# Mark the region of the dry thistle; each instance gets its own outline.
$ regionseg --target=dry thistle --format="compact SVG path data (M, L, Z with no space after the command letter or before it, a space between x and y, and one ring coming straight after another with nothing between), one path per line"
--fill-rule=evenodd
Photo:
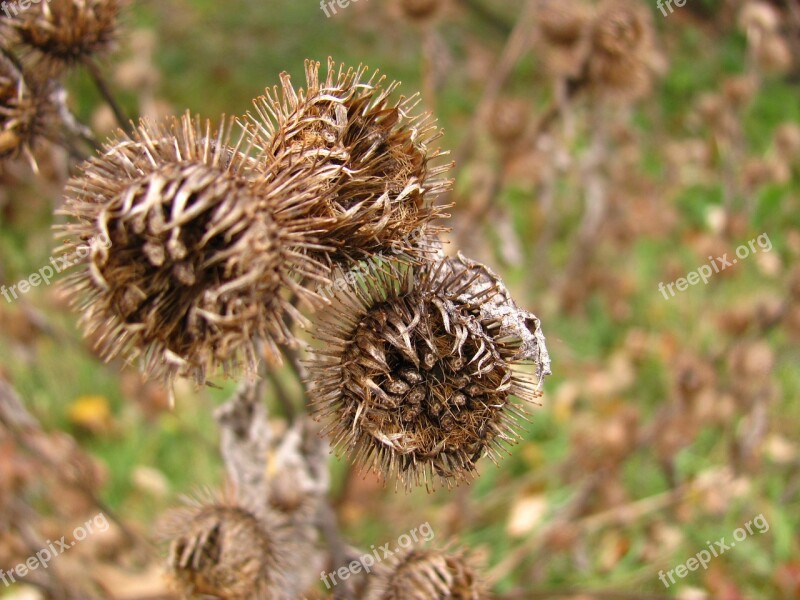
M318 177L319 202L310 208L309 217L323 219L328 223L320 241L335 250L318 255L331 265L364 258L393 249L417 256L425 253L409 241L413 232L437 233L442 230L430 224L434 219L445 216L443 207L434 205L434 198L449 187L450 182L442 177L451 165L433 165L444 153L428 148L441 134L429 115L410 115L419 101L417 95L392 102L390 98L399 84L395 82L384 87L384 77L375 73L365 80L366 68L346 69L329 60L327 78L320 80L320 62L306 61L307 89L295 91L287 74L281 74L282 96L276 88L254 102L257 115L248 115L258 131L257 142L265 147L267 159L261 165L266 174L309 165L328 168L328 175Z
M781 160L791 163L795 163L800 156L800 125L793 122L785 122L778 126L774 133L773 144L776 156Z
M406 488L423 483L430 489L437 478L449 485L475 477L475 464L485 453L495 463L504 444L516 442L515 421L526 416L524 409L511 401L512 394L529 403L537 399L542 378L549 373L549 361L538 319L514 306L501 282L486 267L461 258L440 260L421 269L388 266L382 271L366 275L361 283L335 298L335 308L322 316L314 335L327 345L314 353L310 366L311 386L309 392L318 416L330 419L325 431L336 446L351 453L353 460L379 470L385 477L397 476ZM521 372L517 367L520 362L534 362L537 376Z
M432 18L442 7L444 0L399 0L399 4L403 15L412 22L425 22Z
M780 27L782 18L777 8L768 2L758 0L745 2L741 7L738 17L738 22L741 29L751 38L756 37L760 37L778 32Z
M293 561L297 560L291 550L291 532L277 527L270 527L247 511L239 507L219 502L213 503L193 502L183 508L174 510L165 517L161 525L161 536L170 542L168 572L171 581L180 593L190 595L210 595L226 600L294 600L287 592Z
M581 73L588 49L589 31L591 24L591 13L587 6L578 0L547 0L542 5L537 15L537 23L540 43L546 67L550 75L564 77L579 77Z
M530 121L531 103L522 98L512 97L504 97L497 100L491 112L488 129L490 134L495 142L505 149L512 150L524 137Z
M392 564L375 574L372 582L365 595L365 600L487 600L490 596L487 589L463 552L448 553L431 550L413 550L392 559Z
M630 0L607 0L600 5L592 26L590 37L591 45L587 71L590 84L599 94L625 101L637 100L649 93L652 79L650 60L653 50L653 27L651 17L646 8Z
M49 0L20 11L9 19L9 25L14 31L19 42L35 53L37 62L41 64L47 72L56 72L97 55L101 55L110 50L116 38L119 15L123 4L123 0Z
M0 54L0 161L6 158L15 157L23 153L33 165L32 147L38 139L49 136L54 132L57 119L57 111L46 88L42 86L29 86L19 68L4 56Z
M177 375L191 376L199 383L205 382L208 369L221 365L227 373L243 363L251 371L258 361L256 342L263 342L266 358L279 362L277 344L291 344L294 339L285 321L286 314L303 319L286 297L290 292L308 304L315 297L296 283L295 276L312 277L317 267L303 252L309 244L311 224L295 218L295 212L316 198L305 188L306 180L282 173L250 180L253 161L242 147L247 136L243 134L236 145L231 145L232 127L224 125L216 132L187 115L162 125L143 122L132 138L124 136L106 145L103 154L82 164L81 174L69 182L63 213L70 217L60 236L67 238L63 250L85 267L68 278L69 290L76 299L87 335L97 335L97 348L107 360L121 354L142 357L145 372L168 381Z

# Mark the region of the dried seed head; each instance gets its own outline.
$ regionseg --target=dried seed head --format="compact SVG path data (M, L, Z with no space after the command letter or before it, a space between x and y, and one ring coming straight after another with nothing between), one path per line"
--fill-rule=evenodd
M50 0L20 11L9 18L9 25L14 31L19 42L36 53L38 61L49 70L56 71L109 51L115 40L119 15L123 4L123 0Z
M432 18L439 11L445 0L400 0L399 2L403 15L409 20L417 22L423 22Z
M800 125L793 122L783 122L775 131L773 142L777 156L782 160L789 162L793 162L800 158Z
M327 222L321 237L322 243L335 249L322 255L327 262L335 263L364 258L380 252L424 254L415 240L441 231L430 223L443 215L443 207L434 205L434 198L451 184L442 176L452 165L434 165L443 153L428 147L442 134L428 115L411 115L419 101L417 96L393 101L389 99L399 84L384 85L384 77L374 73L366 80L367 68L348 69L329 60L327 76L321 80L319 62L306 61L307 89L295 91L288 75L282 74L282 96L276 88L254 102L257 115L248 115L258 130L258 144L265 146L268 159L261 165L265 172L285 170L308 164L316 166L320 173L315 182L319 202L308 208L308 216Z
M365 596L365 600L487 600L490 596L487 588L463 552L448 553L431 550L412 550L393 558L392 563L375 574Z
M355 461L377 469L387 477L396 476L407 488L424 483L430 489L437 479L449 485L475 477L475 464L485 453L495 462L504 443L513 443L518 438L513 428L517 419L526 417L522 407L510 401L512 395L530 403L538 397L542 377L550 371L543 337L534 316L519 310L491 278L491 273L462 258L442 260L419 269L393 266L365 277L363 282L336 297L334 309L322 315L314 336L327 344L315 353L310 364L311 390L318 416L330 418L326 429L336 446L351 453ZM534 362L537 370L536 378L517 369L521 362Z
M98 348L107 359L123 353L142 357L145 372L168 381L177 375L192 376L199 384L206 380L207 370L221 365L227 372L242 364L252 371L257 361L256 341L263 342L265 357L278 361L277 343L292 343L293 338L284 321L285 313L300 317L285 297L288 290L307 302L314 298L296 283L294 274L312 274L316 267L303 253L308 224L294 219L293 208L310 200L301 179L287 179L282 173L270 178L249 179L254 160L240 149L246 134L231 147L231 125L223 125L217 133L187 115L164 124L143 123L132 138L123 137L107 145L102 155L86 162L69 185L63 212L71 221L61 229L65 253L84 268L68 278L69 290L77 300L87 334L96 336Z
M758 0L747 2L743 4L738 17L739 25L743 31L749 35L762 35L774 33L778 31L781 23L781 16L777 8L772 5L768 2Z
M529 122L531 109L530 103L522 98L502 98L494 104L489 123L489 132L496 143L503 147L507 147L523 139Z
M732 76L725 79L722 85L722 92L725 99L731 108L739 110L745 107L753 98L758 91L758 82L752 75L741 75L739 76Z
M12 62L0 54L0 161L6 158L15 157L22 153L32 161L32 147L38 139L52 136L56 130L57 118L56 104L51 100L52 86L29 85L23 75Z
M794 60L794 55L790 44L785 37L777 33L764 36L757 44L755 51L756 60L761 68L768 73L784 74L791 70Z
M230 600L289 600L281 591L287 588L291 571L292 559L287 542L288 536L278 528L270 528L244 509L232 505L194 503L188 507L174 510L165 517L161 525L161 537L170 542L167 568L171 581L180 593L198 595L205 594Z
M587 6L578 0L546 0L542 4L537 16L537 22L539 35L538 39L546 68L551 75L577 77L584 63L588 47L588 34L591 23L591 14Z
M606 0L599 8L591 29L591 47L588 65L588 73L589 81L598 93L622 100L636 100L649 93L651 82L651 72L650 61L653 50L653 27L651 17L646 8L630 0Z

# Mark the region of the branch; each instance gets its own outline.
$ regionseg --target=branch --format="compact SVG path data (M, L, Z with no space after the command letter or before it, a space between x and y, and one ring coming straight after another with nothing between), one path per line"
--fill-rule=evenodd
M261 383L242 383L229 401L215 411L214 417L220 427L220 449L227 473L235 488L237 498L240 504L263 518L269 492L265 464L271 441L271 434L266 408L260 400Z
M92 57L88 56L84 58L83 63L93 80L101 95L110 107L120 128L130 135L134 131L130 120L125 114L112 92L105 79L98 65Z

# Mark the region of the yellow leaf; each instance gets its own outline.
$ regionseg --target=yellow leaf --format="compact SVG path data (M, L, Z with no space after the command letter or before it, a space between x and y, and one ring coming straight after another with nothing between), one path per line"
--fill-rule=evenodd
M78 397L71 405L68 412L68 419L75 426L83 428L93 433L102 433L106 432L110 429L112 420L111 415L111 410L107 398L99 395L91 395Z

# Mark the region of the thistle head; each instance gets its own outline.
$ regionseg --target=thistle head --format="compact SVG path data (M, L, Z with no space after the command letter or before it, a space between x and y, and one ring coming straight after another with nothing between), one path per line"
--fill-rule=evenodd
M514 97L505 97L497 100L492 108L488 125L489 132L495 142L502 148L511 151L516 147L518 142L523 140L530 121L531 107L530 102L522 98Z
M537 23L538 37L547 70L554 76L579 76L588 48L588 34L591 24L591 13L586 5L579 0L548 0L543 2L537 14Z
M204 594L230 600L289 600L280 592L287 587L292 561L287 550L288 533L276 528L271 528L246 510L231 504L193 502L186 506L168 513L162 521L160 535L170 543L167 566L168 576L179 593L197 595Z
M399 6L404 17L413 22L425 23L434 17L442 8L445 3L444 0L399 0Z
M329 420L327 430L335 445L351 454L354 461L374 468L387 477L396 476L407 488L424 483L430 489L436 479L448 485L475 477L475 463L485 454L495 462L504 444L516 441L515 420L526 417L524 408L512 401L512 395L528 403L538 398L541 378L549 372L549 361L537 320L510 303L488 270L481 270L476 263L444 258L421 268L386 266L383 270L363 276L363 280L334 299L335 308L322 315L314 335L327 345L316 352L310 364L311 380L310 393L319 416ZM518 366L525 361L536 363L537 377L522 372Z
M487 587L471 564L464 552L444 552L433 550L412 550L393 558L391 563L375 574L365 596L365 600L486 600L490 597Z
M344 69L329 59L327 75L322 79L318 62L306 61L306 88L295 91L288 74L282 74L282 95L276 88L255 102L256 114L248 117L257 129L257 142L265 148L266 159L260 167L267 173L313 164L319 171L317 204L308 207L309 217L326 221L320 242L334 249L319 256L331 265L368 257L400 246L407 254L418 255L425 253L408 241L413 233L424 229L429 235L441 231L431 223L445 213L434 201L451 183L442 177L451 165L436 164L443 153L430 146L441 134L429 116L412 114L419 98L390 100L399 84L387 84L377 72L367 77L366 67Z
M598 94L621 101L632 101L640 99L650 91L652 76L651 60L653 53L653 43L654 31L651 16L645 8L630 0L606 0L600 6L593 22L590 36L591 46L588 62L588 77L590 85Z
M57 113L57 105L52 101L53 92L52 85L30 84L18 67L0 53L0 161L23 154L33 161L32 148L38 140L52 136L55 132L58 118Z
M188 115L162 124L143 122L132 137L123 136L107 144L102 154L82 165L80 174L69 182L63 212L69 218L60 235L66 239L62 250L82 267L68 279L69 290L80 310L86 333L94 336L101 354L108 359L121 354L142 359L145 372L168 381L177 375L191 376L200 384L216 366L231 371L242 365L252 371L259 357L259 341L267 358L279 361L277 345L294 343L285 317L299 315L286 296L292 292L301 299L312 303L314 297L297 283L297 274L310 275L317 268L303 250L309 243L308 222L294 218L295 207L311 200L302 179L282 174L251 179L253 160L243 147L244 133L234 146L230 124L224 125L217 132Z
M57 71L81 62L92 57L104 54L110 50L116 38L119 16L123 6L123 0L48 0L31 6L26 10L21 10L9 19L9 25L19 43L35 53L37 61L49 71Z

